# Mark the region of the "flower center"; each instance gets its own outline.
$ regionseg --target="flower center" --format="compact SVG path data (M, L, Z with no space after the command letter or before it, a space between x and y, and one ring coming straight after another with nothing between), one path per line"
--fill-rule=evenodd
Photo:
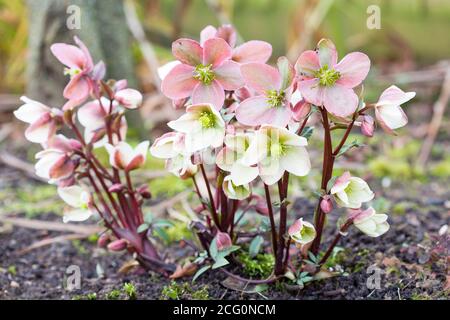
M334 85L337 80L342 76L339 72L332 69L329 69L328 65L324 65L317 71L316 71L315 75L319 80L320 85L325 86L330 86Z
M200 115L199 120L203 128L207 129L215 126L215 117L213 113L205 111L203 111Z
M82 203L84 204L81 204L80 208L86 210L88 209L88 204L86 203Z
M275 90L268 90L266 94L267 95L268 103L273 107L280 107L283 103L285 96L285 92L282 90L279 91Z
M77 68L65 68L64 71L64 75L70 75L70 77L72 77L82 72L81 71L81 70Z
M270 155L273 156L277 157L281 156L285 154L286 149L282 144L278 143L272 143L270 147Z
M210 84L214 79L215 75L212 69L212 64L206 65L207 66L200 64L196 66L193 77L201 82L206 85Z

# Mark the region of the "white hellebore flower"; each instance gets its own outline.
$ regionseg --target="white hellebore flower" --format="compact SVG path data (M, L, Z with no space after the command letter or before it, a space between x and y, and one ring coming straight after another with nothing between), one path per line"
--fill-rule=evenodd
M134 170L140 167L145 163L148 151L149 145L149 141L142 142L133 149L130 145L123 141L114 146L110 144L105 145L110 157L110 163L114 168L123 170L128 171Z
M277 182L283 175L285 170L297 176L304 176L308 174L311 168L309 156L305 147L307 144L307 140L284 128L268 125L263 125L256 133L255 139L253 139L242 160L245 165L258 165L260 175L265 184L271 185Z
M259 171L256 165L252 166L249 166L243 163L242 159L250 144L253 137L250 133L238 133L234 134L229 134L225 136L225 147L217 154L216 161L217 166L222 170L230 172L230 178L235 186L239 186L250 183L252 181L259 175Z
M388 133L393 134L395 129L405 126L408 122L408 118L400 106L401 104L405 103L415 97L416 93L414 92L404 92L399 88L395 86L391 86L384 91L381 95L378 101L375 106L375 115L381 127Z
M297 220L292 224L288 230L288 233L290 237L296 244L303 245L307 244L311 242L315 239L316 235L316 231L314 225L306 221L303 221L303 218L301 218Z
M142 104L143 98L142 94L138 91L134 89L128 88L120 90L119 91L115 93L114 97L116 101L120 103L123 106L128 109L134 109L139 108Z
M58 188L58 194L64 202L65 202L74 209L64 213L63 222L76 221L84 221L88 219L93 213L92 208L92 199L88 191L77 185L73 185L68 187Z
M222 186L224 192L229 199L238 200L243 200L247 198L251 195L251 189L250 184L243 184L238 186L233 183L232 177L229 175L224 178L224 180Z
M173 174L182 178L194 176L197 171L197 166L192 163L191 156L192 154L186 152L185 143L185 134L178 132L169 132L156 139L152 146L150 148L150 153L157 158L166 159L166 168Z
M191 153L210 147L216 148L223 144L225 133L225 123L220 114L214 107L212 104L198 104L194 105L191 105L186 108L186 114L174 121L170 121L168 124L169 127L175 130L186 134L185 139L185 143L186 151Z
M338 177L331 188L330 193L332 195L339 206L344 207L356 209L361 207L362 203L372 200L374 198L374 194L371 190L366 182L362 179L358 177L352 177L348 171L343 173L340 177Z
M387 221L388 217L386 214L377 214L375 210L371 206L369 208L363 211L359 210L358 212L353 215L357 215L356 216L353 221L354 226L367 235L371 237L376 237L380 236L388 231L390 227Z

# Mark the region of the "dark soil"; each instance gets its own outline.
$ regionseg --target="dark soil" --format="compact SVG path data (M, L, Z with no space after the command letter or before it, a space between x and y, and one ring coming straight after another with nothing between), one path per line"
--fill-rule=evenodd
M285 286L274 285L260 295L256 293L245 293L228 289L220 284L227 276L220 272L208 272L198 279L191 287L195 290L207 286L210 298L219 299L418 299L448 299L449 282L448 264L449 256L448 232L442 236L437 235L439 231L449 220L448 183L431 182L427 185L390 186L388 193L378 191L378 196L382 195L395 204L401 201L408 203L404 212L390 213L391 230L380 238L373 239L353 230L341 241L340 246L347 248L335 261L334 269L340 271L342 275L310 283L302 291L297 288L288 290ZM137 299L159 299L163 288L171 281L154 274L149 274L139 269L122 275L117 271L131 257L125 253L113 254L99 248L89 240L60 242L38 248L21 255L18 252L39 240L56 236L61 233L13 227L13 230L0 232L0 299L68 299L87 298L89 294L95 293L97 299L106 299L111 290L121 290L125 282L132 282L137 290ZM79 266L81 271L81 289L72 291L65 290L66 276L66 269L72 265ZM379 268L381 276L380 289L369 289L367 283L374 271L367 270L371 265ZM294 205L295 213L308 216L312 210L312 205L299 200ZM19 173L0 167L0 176L15 178L8 181L16 183ZM60 221L60 217L53 214L42 214L39 219ZM124 299L128 297L122 292L119 298ZM331 234L326 234L326 239L330 239ZM189 281L191 279L183 279L178 282ZM330 226L334 219L330 216ZM2 182L7 184L7 178Z

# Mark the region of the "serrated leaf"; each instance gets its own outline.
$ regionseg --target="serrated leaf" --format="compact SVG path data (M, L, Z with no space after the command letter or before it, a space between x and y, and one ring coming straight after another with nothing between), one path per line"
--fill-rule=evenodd
M251 242L249 248L249 254L251 258L254 258L259 252L264 241L264 238L261 236L256 236Z
M211 267L210 265L205 265L207 266L204 266L197 271L193 277L192 282L195 282L195 280L208 270L212 268Z

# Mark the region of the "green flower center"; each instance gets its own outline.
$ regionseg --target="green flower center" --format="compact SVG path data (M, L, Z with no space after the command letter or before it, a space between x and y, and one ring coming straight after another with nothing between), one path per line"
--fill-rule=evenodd
M338 71L331 69L329 69L328 65L323 65L319 70L315 72L315 76L319 79L319 82L321 86L330 86L334 85L337 80L341 77L341 75Z
M203 128L207 129L210 128L214 127L216 121L215 116L213 113L205 111L203 111L200 115L199 120Z
M84 204L81 204L80 208L86 210L88 209L88 204L86 203L82 203Z
M64 71L64 75L70 75L72 77L82 72L81 71L81 70L77 68L65 68Z
M206 65L207 66L200 64L196 66L193 77L201 82L206 85L210 84L215 78L215 75L212 69L212 64Z
M270 146L270 155L273 156L278 157L284 155L286 152L286 147L283 145L279 143L272 143Z
M268 103L273 107L279 107L282 105L285 98L285 92L282 90L279 91L275 90L268 90L266 94L267 95Z

